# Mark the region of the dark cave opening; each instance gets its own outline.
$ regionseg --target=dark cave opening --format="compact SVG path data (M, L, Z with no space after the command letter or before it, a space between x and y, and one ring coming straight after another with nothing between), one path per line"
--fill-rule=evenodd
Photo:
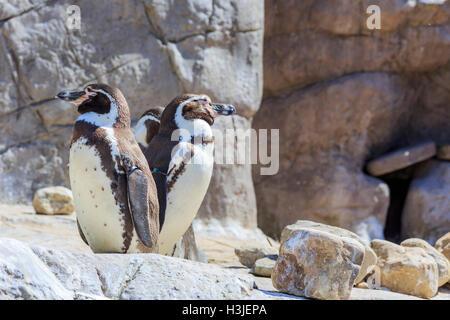
M408 192L410 184L412 180L413 166L410 167L378 177L377 177L388 185L390 192L390 201L386 218L384 230L384 235L386 240L396 243L400 243L402 240L401 235L402 213L405 202Z

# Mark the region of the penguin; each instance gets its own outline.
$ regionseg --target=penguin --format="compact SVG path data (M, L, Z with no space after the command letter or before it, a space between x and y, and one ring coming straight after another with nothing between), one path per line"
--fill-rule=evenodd
M236 111L235 107L229 104L212 103L210 98L206 95L184 94L173 99L165 108L161 116L158 134L152 138L148 146L144 151L157 186L160 207L159 220L160 224L159 249L159 254L170 254L170 251L187 230L193 221L202 202L208 188L212 174L214 159L214 141L211 127L215 118L221 115L231 115Z
M94 253L150 253L158 251L159 219L159 208L156 186L147 162L130 128L130 112L126 101L120 90L104 84L90 84L81 91L73 91L65 90L58 93L57 98L74 103L80 114L74 125L72 141L70 146L69 167L70 182L73 194L79 232L81 237Z
M149 109L141 115L138 121L133 130L136 140L143 151L147 148L150 142L154 136L158 133L160 125L160 120L164 107L158 106Z

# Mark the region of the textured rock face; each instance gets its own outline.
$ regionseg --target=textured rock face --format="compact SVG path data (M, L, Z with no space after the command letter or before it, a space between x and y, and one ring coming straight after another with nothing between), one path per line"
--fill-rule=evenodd
M382 240L372 240L371 245L372 249L376 252L378 259L377 265L380 269L381 277L381 285L393 291L406 294L413 295L424 298L431 298L437 293L439 276L437 265L433 257L428 254L424 249L416 247L408 247L400 246L390 242Z
M239 114L249 119L259 107L262 94L262 57L264 1L193 0L177 2L144 0L94 1L83 0L76 3L81 8L81 30L69 30L66 25L66 8L74 3L70 1L8 1L0 6L0 202L30 202L35 189L49 185L68 185L67 172L68 148L76 113L70 105L52 100L54 96L62 88L78 88L89 82L104 82L121 89L129 104L133 120L137 119L149 105L165 105L175 96L183 92L206 93L214 100L230 103L236 106ZM233 176L252 176L248 165L235 173L231 167L217 180L233 180ZM255 221L254 200L240 205L254 216L248 219ZM205 213L221 218L228 212L218 211ZM253 188L240 188L240 192L251 192ZM18 159L28 159L18 167ZM214 174L222 174L218 167ZM253 194L241 197L254 198ZM226 197L223 202L232 202Z
M365 277L372 269L376 265L377 259L375 252L371 249L368 243L362 240L359 236L352 232L345 229L340 228L328 225L318 223L310 221L299 220L294 224L286 226L283 230L281 234L280 243L284 243L291 235L295 231L303 229L312 230L316 230L325 232L330 233L341 238L355 240L364 246L364 255L358 275L355 280L355 284L361 282Z
M234 252L238 257L240 263L249 268L252 268L257 260L262 259L268 256L272 256L277 255L278 251L273 248L266 247L250 246L246 246L244 247L239 247L235 248Z
M448 282L450 278L450 263L445 256L425 241L421 239L412 238L406 240L401 243L401 246L412 247L416 247L424 249L427 254L433 257L436 263L438 268L439 276L438 286L441 286Z
M300 219L307 219L347 228L360 233L357 223L372 217L383 228L389 201L388 187L382 181L364 174L365 162L392 150L432 139L437 145L448 144L450 135L448 106L450 70L448 64L450 60L449 23L449 3L417 1L413 2L388 0L381 5L381 29L372 31L366 28L366 9L371 3L365 0L340 2L322 1L268 0L265 6L264 75L264 101L253 122L253 128L280 128L280 170L276 176L260 176L258 165L253 172L258 208L258 225L272 236L278 236L284 226ZM368 234L372 238L382 238L379 232ZM373 224L365 229L374 229Z
M69 215L73 213L75 208L74 209L73 196L71 190L61 186L55 187L49 187L40 189L35 193L33 201L33 207L37 213L53 215L54 214L65 214Z
M193 229L192 224L185 233L179 240L175 245L169 256L201 262L206 263L208 262L204 253L197 245L195 237L194 229Z
M424 239L433 244L437 239L450 230L450 162L443 161L431 160L421 165L415 170L413 179L410 185L404 208L402 214L402 236L404 239L412 237Z
M440 252L450 261L450 232L447 233L436 241L435 246L436 249Z
M348 299L350 295L354 282L360 270L364 255L364 246L357 241L350 238L339 237L327 232L311 229L302 229L293 232L281 246L278 259L272 272L272 281L275 288L286 293L319 299Z
M223 117L217 118L212 128L215 135L215 162L212 176L208 191L197 214L197 218L206 221L213 219L218 219L226 226L230 221L237 222L245 228L256 228L257 224L256 212L256 202L254 189L251 172L251 163L240 164L238 161L240 147L246 144L241 140L234 136L251 128L251 124L249 119L239 116ZM234 162L230 164L227 163L227 151L233 156Z
M253 281L251 277L243 275L238 275L218 267L190 261L153 254L143 255L122 255L110 254L100 255L76 253L39 247L30 247L16 240L1 238L0 243L0 299L73 299L82 296L92 296L100 298L123 299L231 299L260 298L264 296L253 290Z

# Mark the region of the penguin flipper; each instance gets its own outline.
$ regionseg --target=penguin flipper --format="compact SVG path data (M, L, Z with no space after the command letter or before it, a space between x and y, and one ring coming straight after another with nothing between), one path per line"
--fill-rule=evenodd
M144 245L150 248L152 247L153 243L150 231L150 223L149 213L148 184L147 178L141 169L134 167L127 171L128 199L129 207L135 230L139 238Z
M77 226L79 234L85 244L89 246L89 245L85 237L81 228L79 224L78 219L77 220Z
M158 231L161 231L165 218L165 214L167 203L167 176L162 174L158 172L153 172L153 177L156 184L158 196L159 208L159 218L160 230Z

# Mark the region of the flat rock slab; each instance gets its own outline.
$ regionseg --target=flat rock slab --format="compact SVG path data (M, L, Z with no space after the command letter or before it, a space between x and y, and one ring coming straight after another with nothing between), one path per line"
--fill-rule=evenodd
M436 155L436 146L434 142L425 143L410 147L403 148L393 152L384 155L368 162L367 167L366 165L367 172L373 176L379 176L393 172L410 166L430 158Z
M24 243L13 239L0 238L0 299L75 299L81 297L95 297L115 299L249 299L264 299L266 295L255 289L253 277L236 273L217 266L154 254L93 254L73 253L62 250L56 250L40 247L31 247Z
M450 160L450 145L442 145L437 148L437 158L443 160Z

